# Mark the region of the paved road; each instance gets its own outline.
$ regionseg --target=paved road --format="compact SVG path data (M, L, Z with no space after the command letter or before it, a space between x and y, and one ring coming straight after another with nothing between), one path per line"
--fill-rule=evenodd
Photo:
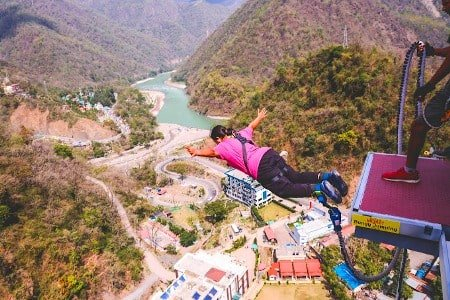
M218 183L212 180L203 179L192 176L187 176L183 179L186 184L191 185L203 186L205 189L205 194L202 202L208 202L214 200L218 196L221 191L221 188ZM191 159L187 156L172 156L158 163L155 167L156 173L163 173L173 179L178 180L180 176L180 174L173 172L167 170L167 165L175 161L181 161ZM223 168L216 164L216 170ZM217 172L222 176L224 176L223 172ZM203 164L203 161L199 162Z

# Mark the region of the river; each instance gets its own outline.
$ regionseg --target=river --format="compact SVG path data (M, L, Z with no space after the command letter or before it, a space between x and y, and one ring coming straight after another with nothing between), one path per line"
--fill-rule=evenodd
M189 98L183 89L173 87L166 84L164 82L170 78L170 72L166 72L158 75L154 78L136 84L135 87L141 90L151 90L160 91L165 94L164 104L156 118L158 123L167 123L176 124L188 127L203 129L210 129L215 125L223 123L223 120L209 118L188 108Z

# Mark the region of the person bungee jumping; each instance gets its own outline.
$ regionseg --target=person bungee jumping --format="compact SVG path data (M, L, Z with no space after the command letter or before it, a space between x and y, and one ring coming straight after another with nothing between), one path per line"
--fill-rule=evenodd
M425 107L423 115L415 119L410 130L410 137L408 145L406 163L404 167L392 172L386 172L381 175L383 179L389 181L412 183L417 183L421 180L417 168L417 164L419 156L425 143L426 136L429 130L433 128L439 128L450 119L450 80L448 80L444 87L429 101ZM426 56L440 56L445 58L441 65L428 82L416 90L414 94L415 98L423 99L430 92L434 90L436 85L450 73L450 47L440 48L433 48L430 44L426 43L419 46L419 53L425 49ZM442 0L442 10L450 16L450 0Z
M336 203L342 203L342 198L348 194L348 186L340 175L336 170L329 172L298 172L288 165L282 157L270 147L259 147L253 141L253 133L255 129L267 115L267 110L264 108L259 110L256 118L245 128L239 131L219 125L215 126L211 131L210 136L216 144L215 148L210 147L206 147L199 149L189 146L186 147L187 151L193 156L215 157L226 161L228 165L245 173L255 179L265 188L282 198L301 197L307 197L314 196L322 203L326 202L327 197L331 199Z

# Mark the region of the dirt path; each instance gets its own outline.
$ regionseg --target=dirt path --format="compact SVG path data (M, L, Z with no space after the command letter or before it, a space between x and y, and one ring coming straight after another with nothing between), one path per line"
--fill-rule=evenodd
M138 236L137 232L133 229L123 206L108 186L103 182L87 175L86 179L99 186L104 190L115 207L119 215L122 224L125 228L128 235L134 239L136 247L142 250L144 254L144 260L150 273L145 274L142 283L124 299L138 299L154 284L158 281L158 277L162 282L168 282L175 279L175 273L162 266L158 259L151 251L146 248L145 243L142 243Z

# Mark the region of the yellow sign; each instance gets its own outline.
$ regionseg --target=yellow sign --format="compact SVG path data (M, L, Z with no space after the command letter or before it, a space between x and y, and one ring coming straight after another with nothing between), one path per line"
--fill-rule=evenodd
M352 225L366 228L381 231L398 234L400 233L400 222L384 219L377 218L373 217L356 214L352 214Z

